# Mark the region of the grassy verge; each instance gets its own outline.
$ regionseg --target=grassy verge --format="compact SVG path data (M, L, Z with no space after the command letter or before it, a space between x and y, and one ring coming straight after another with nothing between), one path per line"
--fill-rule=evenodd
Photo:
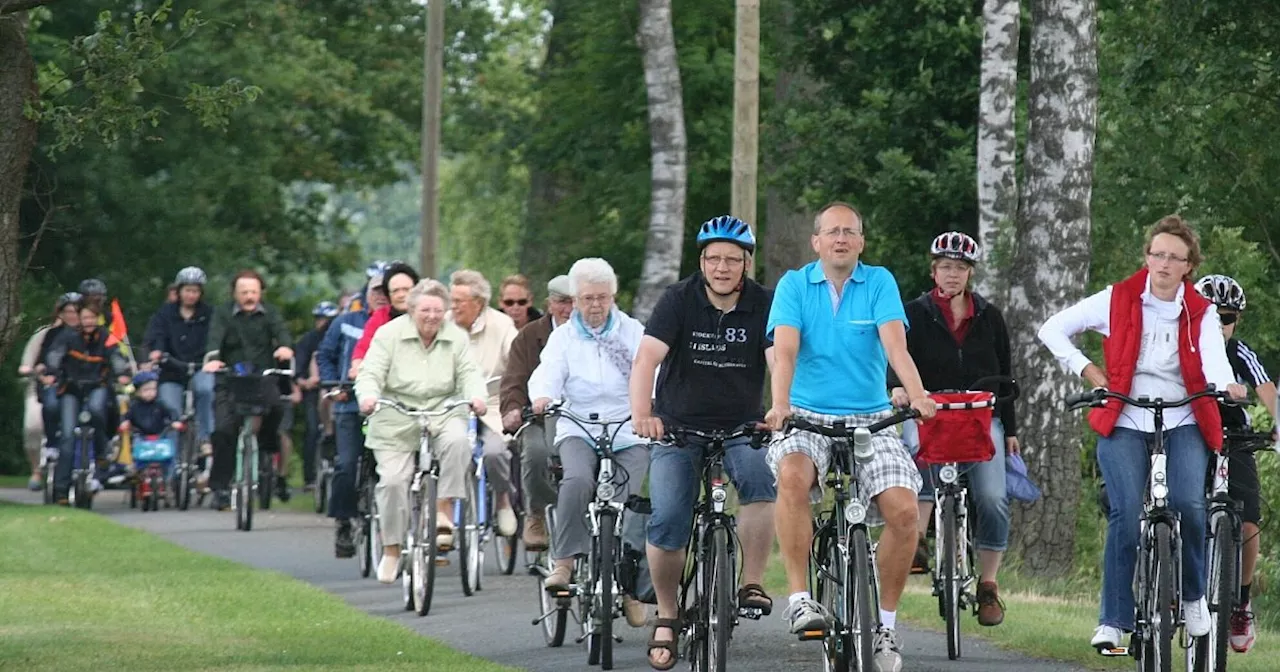
M246 670L364 670L497 671L509 669L455 651L393 623L367 616L332 596L294 580L192 552L92 514L72 510L0 505L0 568L0 659L15 669Z

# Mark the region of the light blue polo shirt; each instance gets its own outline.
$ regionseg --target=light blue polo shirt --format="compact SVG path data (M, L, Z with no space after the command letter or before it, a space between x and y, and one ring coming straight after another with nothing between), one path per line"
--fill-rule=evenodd
M795 407L823 414L844 415L881 412L891 407L886 387L888 361L877 327L897 319L909 327L895 278L886 268L858 263L851 277L846 280L837 305L835 287L825 277L819 260L796 270L788 271L777 284L767 328L768 338L773 341L776 326L789 326L800 330L800 344L791 392L791 403Z

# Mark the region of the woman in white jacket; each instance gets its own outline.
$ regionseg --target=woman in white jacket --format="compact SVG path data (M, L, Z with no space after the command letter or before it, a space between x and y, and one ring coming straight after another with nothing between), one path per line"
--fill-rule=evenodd
M576 306L569 321L552 332L527 386L535 414L543 412L553 399L559 399L581 417L595 412L603 422L630 417L629 384L631 365L644 333L643 325L617 308L614 302L618 282L612 267L601 258L586 258L575 262L568 275ZM585 512L595 490L597 457L592 437L574 422L557 422L556 446L564 469L557 500L553 548L556 566L544 583L548 589L565 589L571 583L574 558L589 551L590 538L585 523ZM636 436L628 420L614 438L615 463L621 487L614 501L622 501L641 488L648 469L648 445ZM644 624L644 608L639 602L626 599L626 618L634 628Z

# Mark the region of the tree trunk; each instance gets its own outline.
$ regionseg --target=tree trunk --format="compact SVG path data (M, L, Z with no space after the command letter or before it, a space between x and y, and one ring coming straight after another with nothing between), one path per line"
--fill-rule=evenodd
M764 266L764 279L766 284L774 286L787 270L797 268L814 259L815 255L811 246L812 218L794 197L768 179L794 158L798 148L790 144L781 144L775 141L766 144L763 159L763 169L767 184L763 259L758 253L756 263ZM780 62L774 80L772 123L780 124L787 108L795 101L815 97L820 87L807 72L801 58L791 58L789 62ZM771 22L782 24L773 31L777 53L788 54L793 50L796 32L793 0L785 0L772 8ZM769 128L762 135L769 137Z
M651 212L643 266L633 312L637 319L646 320L664 289L678 279L682 254L687 178L687 146L680 75L673 29L670 0L639 0L640 18L638 37L643 54L644 75L647 93L652 158L651 173Z
M27 44L27 16L25 12L0 15L0 359L5 354L16 339L20 325L20 298L21 282L25 264L19 262L20 236L19 211L24 189L24 180L29 160L36 143L36 123L26 117L24 106L28 103L34 104L38 95L35 77L36 69Z
M977 152L979 219L978 234L983 257L979 267L976 289L1001 306L1005 303L1007 286L1001 270L1009 264L1018 203L1016 168L1016 136L1015 113L1017 97L1017 68L1020 14L1020 0L985 0Z
M1036 331L1046 318L1079 300L1086 288L1090 258L1090 206L1098 91L1096 13L1094 0L1032 0L1031 21L1029 116L1024 185L1016 235L1018 247L1010 273L1010 292L1006 311L1021 390L1019 431L1031 475L1043 489L1044 499L1035 506L1016 508L1012 529L1028 570L1034 575L1059 576L1070 570L1073 558L1075 522L1080 483L1081 420L1064 411L1064 397L1081 384L1063 371L1036 339Z
M731 198L730 214L746 222L759 237L757 202L759 116L760 0L736 0L736 15L734 82L734 107Z

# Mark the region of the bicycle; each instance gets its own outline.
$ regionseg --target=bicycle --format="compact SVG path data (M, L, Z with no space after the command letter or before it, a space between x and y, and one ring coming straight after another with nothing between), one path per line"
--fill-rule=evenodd
M946 624L948 658L955 661L961 657L960 616L965 609L975 614L978 606L976 594L971 590L975 584L976 548L973 537L967 477L963 469L966 465L993 460L995 447L990 438L990 428L995 406L1015 400L1019 392L1016 382L1008 376L989 376L974 382L970 391L944 390L931 395L937 403L938 417L920 428L920 449L915 457L918 463L936 467L936 479L940 483L935 489L934 524L937 540L931 581L933 594L939 601L939 614ZM1002 397L981 389L990 385L1009 385L1011 392ZM932 467L928 477L935 478Z
M73 508L91 510L94 496L101 487L96 477L97 457L95 445L96 433L92 421L92 416L88 408L88 395L103 384L100 380L89 381L69 381L64 394L73 394L77 400L78 407L77 423L73 430L74 439L73 443L71 485L68 491L68 502ZM53 463L55 470L57 460Z
M1134 656L1140 672L1171 672L1174 631L1181 627L1181 543L1179 517L1168 505L1169 487L1167 476L1163 414L1166 409L1183 407L1202 397L1224 402L1228 395L1210 388L1173 402L1145 397L1137 399L1104 388L1068 395L1066 402L1069 411L1101 406L1110 398L1135 407L1149 410L1154 414L1153 439L1148 448L1151 456L1149 477L1140 522L1140 542L1134 580L1135 628L1130 639L1130 646L1098 650L1104 656Z
M588 665L600 665L605 671L613 668L613 644L623 639L613 634L613 621L621 612L622 597L615 569L621 557L622 514L624 509L646 514L649 501L633 495L625 502L613 501L619 490L627 484L630 476L614 462L613 440L631 418L602 421L595 412L584 419L556 402L541 415L570 419L589 435L593 426L599 428L599 434L594 437L594 447L598 456L594 497L589 503L585 516L592 543L587 557L576 557L573 576L586 578L573 583L564 591L549 591L544 583L553 568L550 559L555 555L554 550L546 554L548 561L530 569L538 572L539 603L544 612L532 621L533 625L543 624L548 646L560 646L563 641L568 616L572 615L582 627L582 633L574 643L587 643ZM547 508L547 529L555 529L555 508L553 504ZM558 460L553 458L553 480L563 475ZM622 480L614 482L620 472ZM576 597L576 612L572 602Z
M525 515L521 460L515 448L518 444L518 433L507 440L507 448L510 455L510 469L512 488L510 495L510 501L517 520L517 526L514 534L509 537L494 535L495 552L497 556L499 570L504 575L513 575L517 563L521 536L522 536Z
M689 428L673 428L666 432L665 443L682 445L690 436L706 440L700 490L704 495L695 506L692 533L686 549L688 565L681 583L680 613L685 615L683 631L687 647L686 656L695 672L726 672L729 642L739 616L758 620L766 615L762 607L743 607L737 604L736 590L738 583L737 559L739 546L734 516L725 510L727 495L724 465L725 443L749 436L752 449L759 450L764 444L769 431L758 428L758 423L749 422L730 430L703 431Z
M378 479L376 471L376 461L370 448L362 447L357 458L356 476L357 500L356 508L358 515L354 532L357 551L359 571L362 578L368 578L374 568L381 562L384 546L381 531L379 514L376 502L376 487ZM368 428L366 420L363 428Z
M336 446L336 439L332 436L324 437L322 432L322 437L318 445L318 453L315 466L314 485L315 513L320 514L324 513L331 492L335 469L334 463ZM322 381L318 384L321 391L321 400L335 398L344 393L350 398L354 398L354 381Z
M275 455L259 453L255 426L267 409L264 379L273 376L283 376L291 378L295 375L294 366L292 361L289 369L269 368L257 373L236 373L223 368L214 373L223 377L233 403L235 415L242 418L241 429L237 438L237 448L232 490L232 508L235 512L236 529L247 532L252 530L253 508L253 498L255 493L270 501L270 485L273 479L272 466Z
M411 407L392 399L378 398L374 413L385 406L417 421L420 427L419 449L415 455L415 469L410 488L410 522L407 538L403 544L400 565L405 609L424 617L429 613L433 596L437 557L442 551L438 545L436 528L438 497L439 465L431 449L430 419L450 414L454 409L469 406L469 402L457 400L445 402L440 410L432 411ZM406 547L410 558L408 564L404 560ZM455 534L461 533L461 529L455 526Z
M54 492L54 476L58 454L57 446L49 446L48 437L47 428L42 436L37 471L42 493L42 504L51 505L55 503ZM40 378L44 375L42 370L33 370L25 374L19 374L18 381L22 385L30 384L36 386L38 400L42 399Z
M1241 503L1230 496L1228 485L1230 455L1271 451L1274 445L1270 434L1247 431L1225 431L1223 448L1217 455L1208 490L1207 539L1208 581L1206 587L1206 595L1211 617L1209 634L1196 639L1195 644L1188 651L1188 670L1196 672L1222 672L1226 671L1230 631L1230 620L1236 605L1241 570L1243 539Z
M879 627L878 569L875 564L874 551L865 522L867 508L860 496L856 465L873 459L872 436L880 431L918 417L918 410L906 409L866 427L851 426L843 420L825 424L792 416L787 421L785 428L816 433L835 440L830 448L832 457L825 482L833 494L833 507L819 516L811 554L810 589L832 619L826 629L804 631L798 634L800 641L822 640L824 647L824 670L829 672L874 671L874 637Z
M194 402L193 377L199 370L199 365L182 361L164 353L157 365L182 372L184 376L183 408L180 415L180 420L185 426L179 437L177 458L172 475L173 487L177 508L184 511L189 509L194 494L197 488L197 479L200 469L198 462L199 456L199 448L196 437L198 433Z

